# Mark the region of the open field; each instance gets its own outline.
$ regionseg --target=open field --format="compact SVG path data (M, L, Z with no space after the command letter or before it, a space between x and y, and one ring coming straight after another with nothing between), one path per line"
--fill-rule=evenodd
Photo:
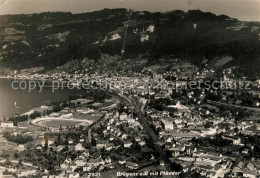
M38 122L38 124L48 126L54 126L54 127L62 125L63 126L73 126L78 124L82 122L76 121L71 121L61 120L63 121L57 120L48 120L46 121L42 121Z

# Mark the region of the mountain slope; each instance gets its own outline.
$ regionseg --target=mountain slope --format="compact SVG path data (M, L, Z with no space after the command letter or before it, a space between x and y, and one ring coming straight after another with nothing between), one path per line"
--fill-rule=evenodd
M177 10L164 13L137 12L124 9L106 9L99 11L80 14L75 14L59 12L48 12L39 14L23 15L6 15L0 16L0 30L1 40L0 65L15 69L19 69L38 66L43 66L47 69L51 69L64 64L72 60L82 60L84 57L98 61L101 59L102 54L116 55L123 56L123 58L133 58L141 54L145 54L151 64L157 63L160 57L170 56L188 59L193 63L199 66L204 58L212 60L216 57L224 55L229 55L236 59L225 65L229 66L244 66L241 70L250 69L246 74L251 76L253 72L258 71L256 66L260 64L259 59L259 45L260 23L256 22L241 22L224 15L218 16L211 13L207 13L196 10L185 12Z

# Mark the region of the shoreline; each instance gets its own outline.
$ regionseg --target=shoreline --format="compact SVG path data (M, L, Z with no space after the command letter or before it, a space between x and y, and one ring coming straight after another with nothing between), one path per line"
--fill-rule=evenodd
M4 76L0 76L0 79L6 79L21 80L37 80L48 81L49 79L36 78L32 78L22 77L24 78L20 77L16 77Z

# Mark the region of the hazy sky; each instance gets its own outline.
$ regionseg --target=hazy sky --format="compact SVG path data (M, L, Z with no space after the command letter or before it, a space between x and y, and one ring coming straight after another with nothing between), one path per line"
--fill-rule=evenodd
M158 11L166 11L178 9L184 10L197 9L204 11L212 12L216 14L224 14L241 20L252 21L260 21L260 0L0 0L1 7L0 8L0 14L6 14L37 13L47 11L63 11L75 13L89 12L106 8L125 8L137 10Z

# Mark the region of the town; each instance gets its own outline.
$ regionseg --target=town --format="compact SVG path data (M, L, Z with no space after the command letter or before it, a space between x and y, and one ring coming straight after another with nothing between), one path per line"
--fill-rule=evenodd
M155 70L156 67L144 67L141 72L127 71L127 65L122 65L121 70L116 73L105 71L98 73L93 70L78 70L73 73L68 72L41 74L32 70L14 71L10 78L14 78L18 81L25 80L46 81L46 83L56 82L62 88L65 84L87 91L85 95L72 96L66 99L36 108L23 114L8 118L3 118L1 122L0 168L4 176L25 177L67 177L71 178L82 177L119 177L143 175L152 176L189 177L193 176L206 177L259 177L260 170L260 80L251 80L244 77L240 79L232 72L232 68L224 69L220 76L210 65L200 69L187 62L183 62L178 59L171 59L175 65L166 71ZM88 85L85 89L84 84Z

